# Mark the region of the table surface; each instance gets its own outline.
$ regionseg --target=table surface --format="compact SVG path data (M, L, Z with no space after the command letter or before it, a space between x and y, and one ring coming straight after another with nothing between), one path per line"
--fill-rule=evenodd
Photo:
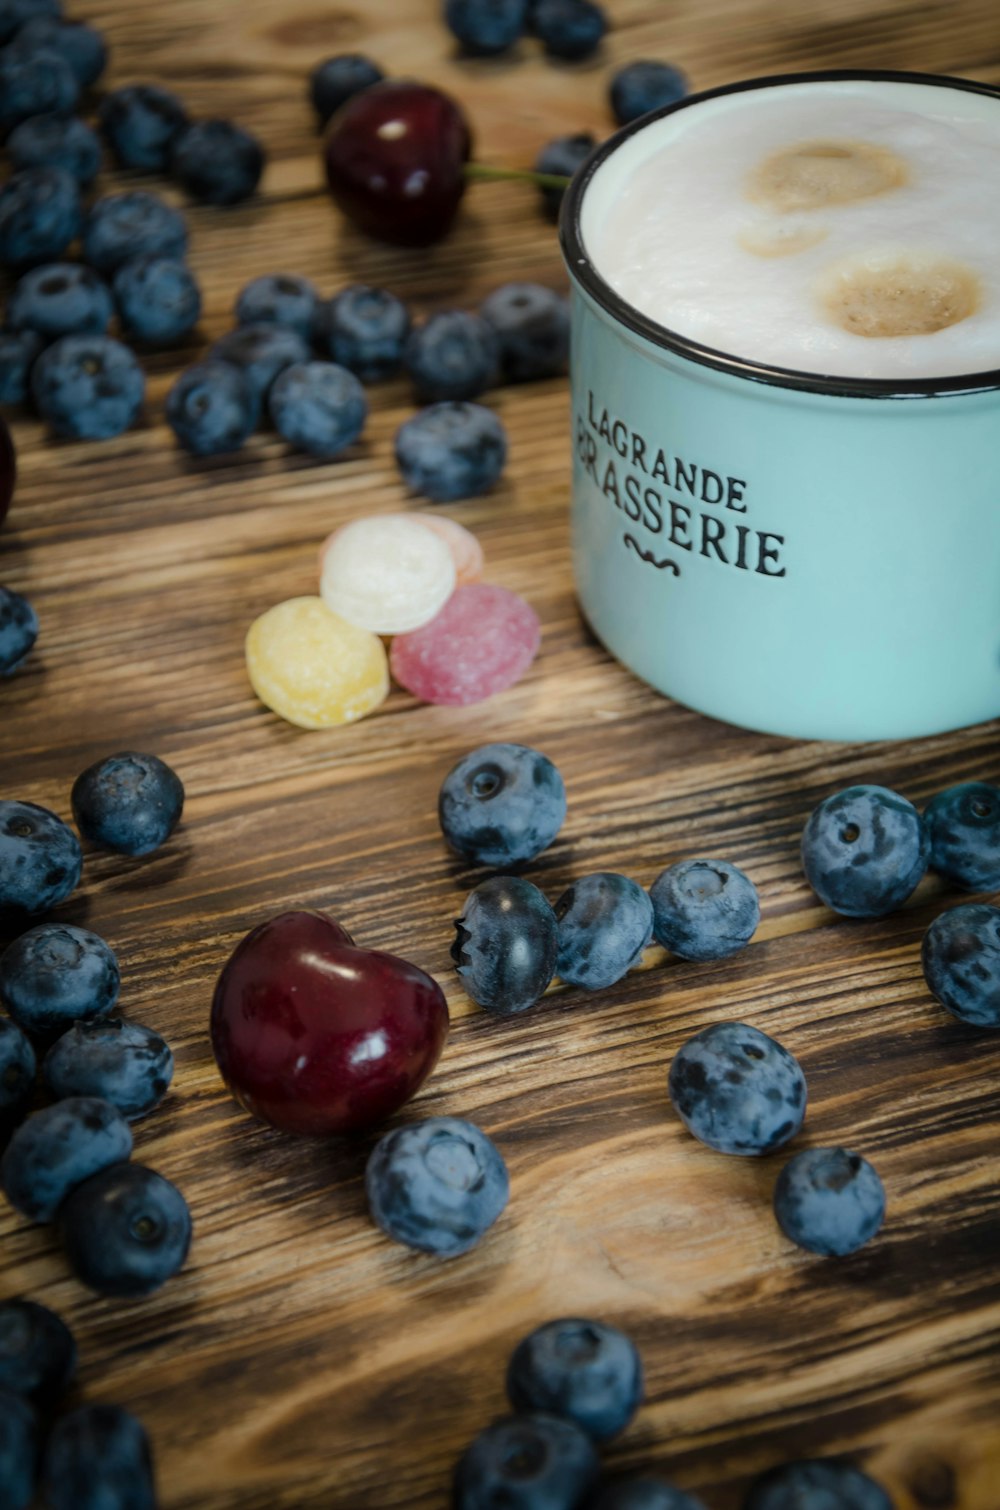
M735 1510L751 1475L791 1456L846 1453L885 1481L899 1510L995 1510L1000 1502L1000 1202L996 1174L1000 1039L961 1028L929 999L918 964L921 933L949 895L931 878L896 917L852 924L817 906L798 867L798 834L811 807L836 786L876 779L920 802L954 780L997 777L997 725L881 748L804 744L733 730L660 698L611 661L580 623L567 555L568 411L562 380L491 394L512 436L508 473L492 495L450 510L481 537L491 578L527 596L543 619L543 652L523 684L479 708L421 707L399 690L363 725L316 734L291 729L253 700L241 649L248 623L272 602L315 590L315 549L330 528L362 512L407 507L390 443L413 401L403 380L375 388L366 437L343 461L316 465L261 435L239 457L198 464L175 451L162 419L162 393L190 351L151 359L148 415L136 432L102 445L47 444L35 422L16 416L22 482L0 545L2 580L32 596L44 627L37 655L2 691L0 790L68 813L74 775L111 749L153 750L177 767L188 789L183 828L148 861L88 854L82 888L56 915L100 931L121 956L123 1010L166 1034L177 1052L176 1084L162 1109L136 1127L136 1155L177 1182L190 1200L197 1233L187 1270L141 1304L95 1299L71 1278L51 1231L0 1214L0 1295L26 1294L61 1310L79 1334L81 1397L128 1403L152 1431L167 1510L428 1510L445 1505L450 1467L464 1444L503 1408L504 1361L521 1334L556 1314L589 1314L626 1326L643 1351L648 1402L607 1458L611 1469L660 1469L716 1510ZM611 129L605 91L612 66L642 55L679 61L701 88L773 70L882 65L1000 80L997 0L673 0L608 0L615 28L594 64L552 67L529 45L502 62L457 59L432 0L372 0L356 7L271 0L103 0L89 12L114 48L109 83L153 78L182 92L193 112L234 115L262 133L271 156L261 197L245 208L191 211L192 259L205 291L204 339L225 329L236 290L252 276L279 269L307 274L327 292L357 279L393 287L423 309L474 302L509 278L564 284L555 236L528 185L474 185L453 236L428 253L386 249L343 227L324 195L304 81L321 55L363 48L387 69L440 83L467 104L483 161L525 166L553 134ZM411 1254L380 1236L366 1218L361 1175L371 1142L301 1142L253 1124L221 1089L206 1034L212 983L233 945L253 924L291 906L327 908L361 940L405 955L437 974L449 997L454 1027L440 1068L405 1118L447 1113L474 1119L498 1141L513 1177L510 1210L477 1252L450 1264ZM440 779L462 752L494 738L537 744L563 769L571 806L563 834L530 872L553 898L582 871L623 869L647 885L669 861L707 851L744 865L760 887L764 919L753 947L732 961L696 966L649 953L646 967L599 997L560 989L521 1021L493 1021L470 1005L449 967L450 922L477 874L447 857L434 816ZM776 1035L802 1060L811 1090L805 1145L845 1143L875 1160L889 1192L885 1233L855 1258L823 1262L792 1248L775 1228L769 1200L780 1161L725 1160L685 1135L666 1101L667 1064L688 1035L717 1019L745 1019Z

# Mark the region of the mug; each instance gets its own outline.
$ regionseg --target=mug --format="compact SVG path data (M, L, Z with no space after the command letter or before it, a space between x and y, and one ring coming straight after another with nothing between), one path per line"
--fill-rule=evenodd
M652 687L705 714L755 730L798 738L848 741L911 738L961 727L1000 715L1000 370L925 380L830 378L737 358L664 328L622 300L588 259L588 235L604 220L624 178L668 137L675 114L733 92L861 79L893 82L914 91L967 90L1000 100L1000 89L959 79L875 70L842 70L756 79L701 93L641 118L607 140L575 176L564 198L559 235L572 289L571 377L573 440L572 527L574 570L582 613L608 650Z

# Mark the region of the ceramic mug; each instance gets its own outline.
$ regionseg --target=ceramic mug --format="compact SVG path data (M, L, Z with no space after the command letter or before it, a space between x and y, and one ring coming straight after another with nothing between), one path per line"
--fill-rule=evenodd
M1000 370L934 380L875 380L812 375L733 357L667 330L623 301L596 271L588 256L588 239L607 215L624 177L667 139L676 113L732 92L862 79L899 83L919 110L922 91L967 90L1000 100L1000 89L958 79L872 70L846 70L750 80L685 99L621 129L595 152L564 196L560 236L572 286L573 552L578 594L584 615L607 648L636 674L672 698L719 719L773 734L847 741L919 737L1000 715Z

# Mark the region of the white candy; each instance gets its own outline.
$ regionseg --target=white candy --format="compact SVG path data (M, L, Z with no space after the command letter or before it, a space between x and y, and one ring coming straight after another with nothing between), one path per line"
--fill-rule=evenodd
M456 569L452 552L444 539L406 515L384 515L358 519L337 530L325 544L321 570L320 593L329 608L350 623L378 634L397 634L415 629L430 621L450 597L456 585Z

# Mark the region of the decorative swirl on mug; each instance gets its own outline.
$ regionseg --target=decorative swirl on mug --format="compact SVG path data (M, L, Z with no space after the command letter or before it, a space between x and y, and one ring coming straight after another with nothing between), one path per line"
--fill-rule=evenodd
M669 558L658 560L653 553L644 550L630 533L626 533L623 538L625 546L633 549L642 561L652 565L658 570L670 569L677 578L681 575L680 567L675 561Z

